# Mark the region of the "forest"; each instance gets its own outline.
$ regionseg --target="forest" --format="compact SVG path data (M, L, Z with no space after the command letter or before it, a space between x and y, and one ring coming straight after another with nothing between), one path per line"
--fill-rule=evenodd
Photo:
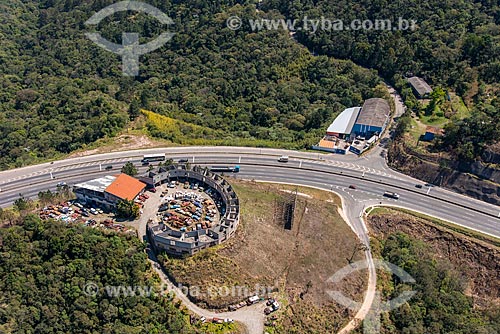
M91 282L100 288L107 286L159 286L159 279L154 276L144 251L145 245L134 236L125 236L84 227L83 225L70 226L50 221L42 221L34 215L29 215L24 218L23 225L0 229L0 306L0 333L117 333L180 333L190 334L198 332L189 323L189 317L169 298L156 293L149 296L128 296L112 297L104 293L98 293L94 296L85 295L86 283Z
M174 20L174 24L167 27L143 13L121 12L106 18L95 28L86 26L83 22L115 0L14 0L1 3L0 48L0 170L60 157L90 145L100 138L112 138L128 127L145 109L148 134L178 144L225 144L281 147L302 149L316 143L327 125L345 108L363 104L363 100L376 96L376 88L383 79L401 90L408 89L403 78L408 75L420 75L433 85L452 90L468 101L473 115L446 130L448 134L436 149L455 153L457 158L471 160L480 157L484 147L498 138L498 96L489 89L500 82L500 12L498 2L454 0L443 3L435 0L396 2L356 0L345 1L305 0L299 1L265 0L258 5L253 0L151 0L145 1L158 8ZM226 25L227 18L235 14L244 22L258 17L299 19L305 16L348 20L357 19L413 19L418 27L413 31L318 31L314 34L299 30L293 37L285 30L253 32L247 23L239 30L230 30ZM110 41L120 44L122 32L138 32L142 43L152 40L166 29L174 33L173 39L160 49L141 57L139 77L122 77L120 57L102 49L85 37L85 32L99 32Z
M259 145L276 142L291 143L297 148L307 147L317 141L323 127L345 107L359 104L374 94L373 89L381 82L375 71L363 69L350 61L331 59L325 56L316 57L282 31L272 31L253 34L228 29L224 23L231 14L249 18L258 15L253 4L239 4L235 1L147 1L169 15L176 23L168 29L175 33L173 40L162 48L141 58L140 76L133 78L121 76L121 58L98 47L83 35L90 29L83 24L91 15L114 1L79 1L63 0L15 1L0 4L0 11L6 13L0 32L2 43L0 51L0 168L4 169L62 155L86 146L100 138L115 136L145 109L201 130L190 135L199 139L217 129L217 135L207 138L223 140L244 139L249 143L259 140ZM140 33L142 43L159 35L165 28L154 19L142 14L116 13L94 29L111 41L119 43L123 31ZM155 135L178 142L182 139L153 130Z

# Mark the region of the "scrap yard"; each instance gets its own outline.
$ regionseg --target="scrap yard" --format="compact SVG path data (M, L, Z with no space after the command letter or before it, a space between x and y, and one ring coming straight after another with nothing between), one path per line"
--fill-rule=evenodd
M216 198L216 193L209 189L203 192L204 189L197 184L189 184L190 191L179 190L177 185L170 192L167 190L162 193L163 199L158 209L158 217L163 223L168 225L170 228L182 231L190 231L210 228L219 221L219 210L221 207L220 199ZM214 198L209 197L210 193Z

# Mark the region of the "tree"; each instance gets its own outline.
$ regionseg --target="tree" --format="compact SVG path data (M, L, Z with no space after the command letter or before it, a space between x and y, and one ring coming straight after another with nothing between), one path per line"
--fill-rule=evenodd
M30 209L31 205L31 201L30 200L25 198L22 194L19 194L19 198L14 201L14 209L23 215L26 211Z
M129 116L132 121L140 115L140 105L138 101L134 99L131 103L129 107Z
M133 176L137 175L138 172L137 169L132 162L128 162L122 167L121 172L131 176Z
M125 200L127 199L118 201L116 208L116 215L121 218L134 219L138 218L140 213L140 210L137 204L135 204L133 200Z

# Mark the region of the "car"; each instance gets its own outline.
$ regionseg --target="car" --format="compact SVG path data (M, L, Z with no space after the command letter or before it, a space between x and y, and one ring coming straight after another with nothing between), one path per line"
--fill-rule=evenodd
M168 185L168 188L175 188L176 184L175 181L171 181Z
M113 169L113 166L111 165L109 165L105 167L105 170L109 170Z
M89 217L90 216L88 212L87 211L83 211L82 210L81 215L85 217Z
M420 184L416 184L415 187L421 189L423 186Z
M278 159L278 162L287 162L289 161L289 157L284 155L282 156Z
M206 317L203 316L200 318L200 322L205 323L206 321Z
M142 166L149 166L150 164L150 162L148 161L142 161Z
M154 193L158 192L157 191L157 189L156 188L152 188L148 190L151 192Z
M67 183L65 182L59 182L58 184L57 182L57 187L63 187L67 186Z
M352 189L356 189L356 186L354 185L349 185L349 188Z
M184 158L180 159L179 158L178 163L188 163L188 159Z

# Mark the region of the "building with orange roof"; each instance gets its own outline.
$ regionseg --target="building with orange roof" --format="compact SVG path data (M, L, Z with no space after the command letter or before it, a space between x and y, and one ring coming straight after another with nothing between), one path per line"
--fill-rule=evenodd
M115 176L107 176L78 184L77 184L72 188L79 201L92 206L99 206L112 211L120 200L136 200L137 197L145 191L146 184L126 174L122 174Z
M116 202L119 200L134 200L145 190L146 184L126 174L121 173L105 190L105 196L108 200L112 202Z

